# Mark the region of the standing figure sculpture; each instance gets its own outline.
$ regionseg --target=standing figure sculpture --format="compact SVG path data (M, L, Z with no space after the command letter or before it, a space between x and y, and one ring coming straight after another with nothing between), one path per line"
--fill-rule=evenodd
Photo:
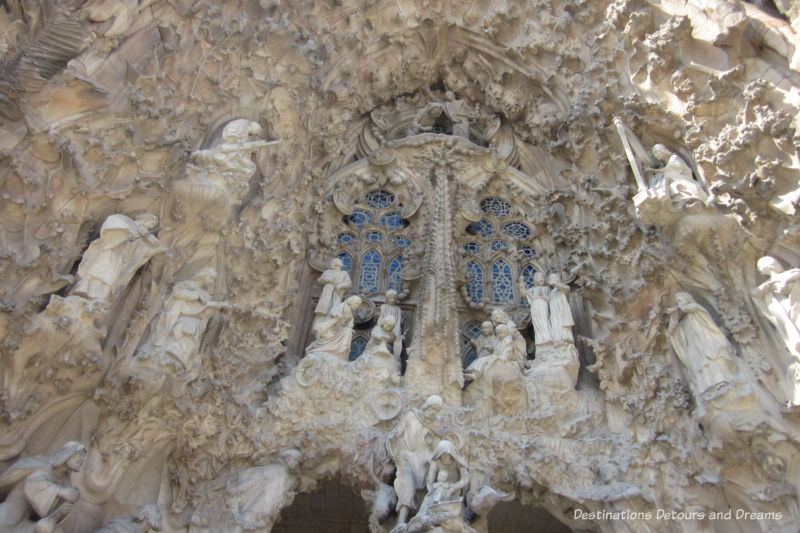
M672 314L668 330L668 335L670 343L680 361L686 368L691 387L700 401L702 394L712 388L729 382L733 379L737 369L731 346L724 334L714 322L708 312L694 300L689 293L681 292L674 295L678 310L683 316L677 321L677 313Z
M340 258L335 258L330 261L328 269L323 272L321 276L317 279L317 283L322 284L323 288L317 305L314 311L315 315L321 315L336 316L340 314L341 310L343 296L348 290L352 288L352 281L347 271L343 270L344 264Z
M561 280L561 272L551 272L548 277L548 282L551 287L549 298L549 321L550 331L553 341L557 343L567 342L574 343L574 338L572 330L574 322L568 298L570 290L569 286Z
M361 298L357 296L350 296L340 306L338 314L330 314L323 316L317 315L312 324L312 330L316 338L306 349L307 356L315 355L322 356L331 356L347 363L351 346L354 322L354 312L361 303Z
M55 456L45 457L30 457L19 460L0 475L0 491L8 494L0 507L0 531L7 533L51 533L55 531L58 524L69 512L72 506L80 497L80 491L68 484L68 473L80 470L86 450L83 445L75 441L67 443Z
M397 291L389 289L385 294L385 303L380 306L378 324L385 317L391 317L394 321L394 325L393 329L394 339L391 341L393 354L399 362L401 356L403 345L402 320L402 309L397 305L398 299L398 295Z
M800 268L785 270L775 258L768 256L760 258L757 264L760 273L770 278L758 286L753 292L754 301L759 309L770 322L775 326L791 354L800 360Z
M525 285L524 279L520 276L519 283L520 292L525 295L530 307L531 321L534 331L535 341L535 345L539 346L553 342L553 337L550 324L550 289L546 283L544 273L540 272L536 272L533 277L533 286L528 289Z
M406 412L389 434L386 441L387 452L396 465L396 475L394 486L397 497L398 525L406 522L410 511L416 508L414 502L416 490L426 488L426 466L433 456L435 449L435 443L438 439L439 427L437 417L442 408L443 402L439 396L433 395L428 398L420 410L412 409Z
M77 281L71 293L94 300L100 300L110 303L130 281L136 271L156 254L167 249L151 232L158 226L159 218L151 213L144 213L133 219L121 214L115 214L108 217L102 225L99 238L91 243L83 255L77 273Z
M489 321L484 321L481 325L481 334L475 339L469 339L470 343L476 351L476 360L490 355L494 352L497 339L494 333L493 323Z
M149 345L149 353L143 353L144 357L155 356L160 363L186 373L189 380L193 379L200 370L200 362L197 357L202 336L210 318L216 309L230 307L226 303L213 300L209 292L213 287L217 275L216 270L210 267L203 267L191 279L179 282L175 286L155 324Z

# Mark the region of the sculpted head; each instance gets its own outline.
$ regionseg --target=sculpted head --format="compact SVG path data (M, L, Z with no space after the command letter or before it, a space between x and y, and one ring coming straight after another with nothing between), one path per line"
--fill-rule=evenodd
M393 330L396 324L396 319L392 316L385 316L380 323L382 329L388 332Z
M490 321L484 321L481 325L481 332L482 334L487 336L492 334L493 332L493 323Z
M561 280L561 273L557 271L548 274L548 283L552 284L559 283Z
M511 333L510 328L505 324L499 324L495 329L495 333L498 338L501 339L507 338Z
M675 299L676 303L680 309L684 311L696 303L694 299L690 293L686 292L680 292L675 294Z
M64 446L53 459L52 466L59 466L64 465L71 471L77 471L81 468L86 454L86 449L80 442L74 441L70 441L64 445Z
M385 300L387 304L394 305L397 303L398 299L398 294L396 290L390 289L385 294Z
M666 162L671 157L672 153L665 145L661 144L657 144L653 146L652 151L653 156L658 160L662 162Z
M508 322L508 315L501 309L494 309L491 314L491 318L492 322L496 325L500 324L504 324Z
M329 264L329 268L332 270L342 270L344 266L344 262L340 258L336 257L331 260Z
M158 226L159 220L158 216L154 215L155 214L145 212L140 214L134 218L134 221L145 228L149 231L154 229Z
M538 271L534 273L533 280L534 285L538 286L542 286L545 285L545 276L543 272Z
M194 275L192 279L196 281L204 287L210 286L216 280L217 274L216 270L212 267L203 267Z
M426 417L431 416L436 416L443 406L443 402L440 396L436 395L431 395L424 403L422 406L422 410Z
M343 303L351 309L354 310L360 305L361 305L362 301L361 297L357 296L358 295L354 295L349 297Z
M778 261L774 257L768 256L764 256L758 260L757 267L760 273L767 276L783 272L783 269Z
M237 119L228 123L223 129L223 141L230 142L241 142L246 141L249 135L261 135L262 129L258 123L247 119Z

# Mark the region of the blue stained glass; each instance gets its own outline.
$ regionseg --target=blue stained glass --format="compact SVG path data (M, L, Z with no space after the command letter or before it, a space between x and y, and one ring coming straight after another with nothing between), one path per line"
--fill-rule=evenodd
M365 202L371 207L380 209L389 207L394 203L395 197L391 192L382 190L369 191L365 196Z
M535 267L529 264L524 267L522 271L522 275L526 288L530 288L533 284L533 278L536 271Z
M466 251L477 255L480 251L480 246L478 243L474 242L469 242L464 245L465 252Z
M473 303L478 303L484 298L483 289L484 291L483 282L483 271L481 267L478 263L473 261L473 262L468 263L467 268L470 274L470 280L466 285L468 296Z
M508 249L509 246L507 242L498 240L497 241L493 241L491 244L491 248L493 252L498 252L501 250Z
M472 223L467 229L467 232L473 235L479 234L483 237L486 237L490 235L494 232L494 228L492 224L488 221L482 218L480 221Z
M531 259L535 258L537 254L536 253L535 249L529 246L524 246L519 249L519 251L523 258L527 259Z
M349 275L353 276L352 275L352 259L350 255L346 253L341 253L336 256L341 259L344 265L343 270L347 271Z
M379 253L374 250L369 250L363 255L361 263L359 278L358 292L366 294L372 294L378 292L381 261Z
M378 242L382 241L383 237L383 235L379 232L374 231L370 231L365 234L365 237L366 241L371 242Z
M397 257L391 261L389 268L387 283L387 290L394 290L399 292L402 288L402 280L401 276L403 268L403 257Z
M513 283L510 265L505 261L501 259L492 265L493 295L493 301L497 303L508 303L513 302Z
M398 212L394 212L392 213L387 213L381 217L381 225L385 227L390 230L394 230L403 226L403 220L401 214Z
M481 327L482 323L478 321L468 322L465 326L465 332L468 337L472 339L477 339L481 334Z
M480 206L483 213L499 218L506 216L510 213L511 205L506 201L502 199L494 197L488 198L481 201Z
M394 242L396 246L403 248L408 248L411 244L409 239L406 237L399 236L394 238Z
M362 337L355 337L352 341L349 355L348 359L351 361L355 360L362 355L364 351L367 344L367 340Z
M373 219L372 214L366 211L359 209L355 209L353 213L348 217L349 222L353 225L359 229L363 228L366 225L372 223Z
M524 239L530 237L530 230L528 226L520 222L513 221L515 222L510 222L504 225L502 229L506 234L513 238Z
M337 238L339 243L346 246L352 244L355 238L354 234L348 232L344 232L344 233L339 234Z

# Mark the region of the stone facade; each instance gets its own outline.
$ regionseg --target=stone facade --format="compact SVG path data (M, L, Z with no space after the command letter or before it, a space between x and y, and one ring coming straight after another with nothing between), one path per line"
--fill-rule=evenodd
M796 531L800 518L800 126L800 14L795 3L709 0L489 0L478 2L419 0L77 0L34 2L8 0L0 5L0 273L0 530L15 532L126 532L309 531L332 507L301 512L317 491L351 511L347 531L393 532L588 531ZM332 494L333 483L359 494Z

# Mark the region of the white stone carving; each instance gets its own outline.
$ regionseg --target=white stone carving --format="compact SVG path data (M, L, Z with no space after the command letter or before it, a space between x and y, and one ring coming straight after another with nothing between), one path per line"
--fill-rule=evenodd
M399 362L401 355L404 342L404 335L402 329L402 324L403 318L402 309L397 305L398 299L397 291L393 290L388 290L385 295L385 303L380 306L378 320L379 324L384 317L391 317L394 322L393 334L395 338L389 342L393 343L392 350L395 357Z
M361 357L365 358L371 364L379 368L384 368L392 374L399 377L401 368L399 356L398 358L389 350L388 345L395 341L395 334L396 324L393 316L388 315L378 319L378 322L371 332L370 338Z
M162 513L156 505L152 504L144 504L135 515L128 515L114 519L104 527L94 533L147 533L150 531L162 531Z
M317 305L314 311L316 315L321 315L336 316L340 314L344 294L352 288L352 282L348 273L342 269L344 265L341 259L335 258L331 260L328 269L323 272L321 276L317 279L317 283L322 284L323 288Z
M137 358L150 360L157 365L174 370L188 382L196 376L200 368L198 353L202 337L211 316L219 309L229 308L229 304L213 300L210 292L213 288L216 277L216 270L210 267L203 267L190 279L176 283L169 298L154 324L148 345L137 354Z
M387 451L397 467L394 488L397 498L398 524L405 523L410 512L416 508L414 501L416 490L425 488L427 467L435 452L439 431L436 418L442 407L442 399L437 396L431 396L425 402L420 410L413 409L406 412L387 437L386 443Z
M117 297L122 289L127 286L137 269L151 259L155 254L163 252L166 248L152 233L158 225L158 217L149 213L144 213L133 219L121 214L110 215L104 222L100 231L100 237L92 243L83 255L77 274L77 281L72 291L73 294L110 303Z
M776 259L766 255L758 260L758 269L761 274L770 278L766 281L760 284L753 292L754 301L764 315L776 328L789 351L795 358L800 358L800 269L796 268L784 270Z
M29 457L18 460L0 475L0 486L7 495L0 507L0 525L4 531L11 533L20 533L34 531L43 533L56 531L58 524L66 515L72 506L80 497L80 490L70 486L66 477L69 473L79 471L85 454L85 448L79 442L69 442L55 455L48 457Z
M337 314L317 315L312 324L312 330L316 339L306 347L306 357L312 356L331 357L346 362L349 355L353 332L354 313L363 300L358 296L350 296L340 305Z
M550 324L550 289L546 283L545 276L543 272L536 272L533 277L533 286L528 288L525 287L524 279L520 278L518 283L520 288L520 291L524 293L530 307L531 321L533 326L536 346L547 344L553 341L553 337Z
M561 342L574 343L574 338L572 328L574 325L574 320L568 298L570 289L568 285L562 281L562 276L560 272L553 272L548 275L548 283L551 287L549 298L549 322L551 337L555 343L563 343Z

